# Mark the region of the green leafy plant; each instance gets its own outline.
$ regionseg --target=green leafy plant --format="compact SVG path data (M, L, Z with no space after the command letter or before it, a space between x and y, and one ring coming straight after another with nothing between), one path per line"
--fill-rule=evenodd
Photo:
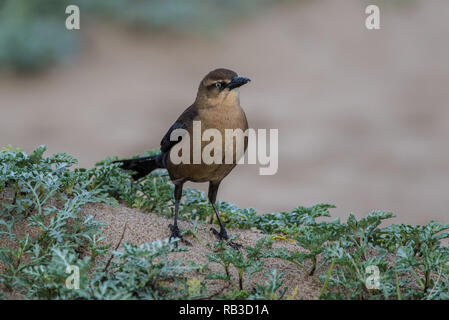
M264 263L263 256L263 248L270 245L269 240L265 237L256 242L254 247L248 246L244 248L246 255L240 250L236 250L225 246L224 242L219 242L215 243L215 248L218 252L206 254L210 262L218 263L224 267L224 273L211 273L206 276L206 279L218 279L223 280L231 284L233 284L231 277L230 268L232 265L237 271L238 278L237 283L233 286L238 290L232 292L231 295L234 298L242 298L247 296L247 293L244 291L245 283L252 275L262 270Z
M271 269L270 271L265 273L267 279L264 285L258 284L256 289L254 291L247 299L262 300L282 300L288 288L288 287L281 288L283 284L285 279L283 279L283 273L278 273L276 269Z
M271 213L260 215L252 208L242 209L231 203L220 201L217 205L227 226L242 229L259 229L264 235L256 244L237 251L220 242L206 245L213 251L205 254L209 262L203 265L174 259L173 255L179 251L167 238L140 245L122 243L122 248L112 248L104 243L105 237L101 230L102 224L82 209L88 204L103 203L111 205L124 205L168 217L173 215L173 187L165 171L156 171L135 183L130 173L122 170L112 161L118 158L107 158L92 169L72 168L77 160L63 153L45 157L45 145L28 154L19 149L10 146L0 148L0 259L0 299L14 293L29 299L201 299L214 298L237 299L290 299L296 297L301 287L296 286L289 297L285 295L289 284L283 277L283 273L272 269L266 274L266 282L250 284L253 275L262 271L264 266L275 259L285 260L297 266L297 272L318 277L322 282L319 299L449 299L449 250L447 244L449 225L433 222L420 226L397 224L382 227L394 214L375 210L359 220L351 213L345 223L337 219L328 221L333 205L321 204L309 207L300 206L289 212ZM194 227L184 232L195 236L199 223L216 222L206 194L194 189L185 189L179 218L192 221ZM68 267L74 266L80 270L80 290L72 290L67 287ZM207 292L207 283L212 280L224 281L223 290L211 294ZM209 264L220 264L222 272L210 272ZM288 241L289 245L284 247L273 246L278 241ZM144 154L156 154L159 150L151 150Z

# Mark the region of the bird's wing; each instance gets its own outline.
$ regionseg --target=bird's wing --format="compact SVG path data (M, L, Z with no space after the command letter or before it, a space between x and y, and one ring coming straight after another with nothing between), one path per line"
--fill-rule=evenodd
M168 152L176 144L180 142L182 138L180 136L177 140L171 141L170 138L172 132L177 129L183 129L187 130L192 124L194 119L197 117L198 113L193 105L184 111L163 137L161 143L161 148L160 148L162 152Z

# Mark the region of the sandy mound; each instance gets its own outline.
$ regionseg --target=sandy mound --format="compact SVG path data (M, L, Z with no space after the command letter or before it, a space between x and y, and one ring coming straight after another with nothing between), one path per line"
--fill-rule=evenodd
M103 233L106 237L104 244L111 244L111 249L120 248L122 243L126 242L139 245L143 243L167 238L170 234L168 226L173 221L153 213L144 212L121 205L117 206L102 204L90 204L83 207L82 213L92 215L95 220L107 223L102 227ZM266 280L264 273L272 268L276 268L278 272L284 273L284 282L288 287L285 297L290 296L293 290L298 286L297 299L314 299L318 297L322 285L317 276L309 276L292 263L283 260L270 258L265 261L264 269L254 275L249 279L245 279L244 289L248 291L256 287L257 283L264 284ZM210 230L211 224L198 223L196 231L199 241L193 235L186 235L185 239L191 242L193 246L180 245L188 249L188 251L172 253L169 258L180 259L185 263L192 261L199 264L203 264L209 262L205 254L213 251L213 244L217 239ZM235 241L245 246L253 246L265 235L258 231L249 230L227 229L230 235L238 234L239 238ZM227 283L221 280L204 280L204 276L195 272L193 276L205 282L208 292L212 296L221 295L230 289ZM39 235L37 230L26 225L27 223L20 222L15 224L14 231L19 238L28 234L32 237ZM276 239L272 248L284 247L290 249L299 249L294 242ZM211 262L207 273L218 272L223 272L222 266ZM181 230L194 229L191 221L180 221L179 226ZM7 299L22 299L21 295L16 292L9 293L5 292ZM0 240L0 246L14 246L4 235ZM234 284L238 282L237 272L232 266L230 270ZM5 272L5 266L0 263L0 273ZM97 257L97 264L102 258Z
M148 213L122 206L116 207L103 204L85 206L85 212L93 215L95 220L104 222L108 225L102 228L107 242L114 248L124 241L135 244L140 244L166 238L170 234L168 226L173 221L152 213ZM288 284L287 297L298 286L297 299L313 299L317 298L322 285L317 276L309 276L292 263L277 259L266 259L264 270L252 276L245 289L253 288L257 282L263 284L266 280L264 274L267 270L274 268L284 273L284 284ZM184 262L191 261L202 264L209 261L205 255L213 250L212 244L218 240L210 231L211 225L199 223L196 230L199 241L189 234L184 238L191 242L192 246L187 247L183 244L181 246L186 247L189 251L173 253L172 258L177 259L181 258ZM261 232L247 230L227 229L230 235L239 234L239 238L235 241L245 246L254 246L256 242L264 236ZM206 280L208 291L211 295L220 291L227 292L223 288L227 285L221 280ZM273 248L285 247L291 250L299 249L294 243L283 240L274 240ZM179 226L181 230L194 229L191 221L180 221ZM215 263L209 263L210 272L223 272L222 267ZM231 272L236 283L237 275L236 270L231 268ZM203 276L196 275L200 280Z

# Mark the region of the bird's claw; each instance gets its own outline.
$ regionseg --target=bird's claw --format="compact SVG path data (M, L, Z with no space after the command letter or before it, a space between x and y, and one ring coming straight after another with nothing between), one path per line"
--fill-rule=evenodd
M212 233L218 237L220 239L218 240L223 240L227 242L228 245L232 248L236 250L241 250L239 249L243 246L242 245L231 240L232 241L229 241L229 237L227 234L226 230L222 229L221 229L219 233L215 228L211 228Z
M189 241L184 239L178 227L171 224L170 223L169 227L171 231L170 240L175 238L179 238L181 242L182 242L187 245L190 246L192 245ZM177 249L178 245L178 242L175 242L175 246Z

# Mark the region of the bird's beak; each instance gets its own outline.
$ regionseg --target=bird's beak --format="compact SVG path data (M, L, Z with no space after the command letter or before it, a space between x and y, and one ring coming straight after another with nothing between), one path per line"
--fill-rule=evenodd
M231 90L235 88L237 88L251 81L249 78L241 77L234 77L230 83L227 86L228 89Z

